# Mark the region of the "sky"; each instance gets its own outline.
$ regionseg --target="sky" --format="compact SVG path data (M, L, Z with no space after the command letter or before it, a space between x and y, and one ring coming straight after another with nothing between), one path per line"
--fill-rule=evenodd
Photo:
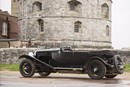
M113 0L112 9L112 45L115 49L126 48L130 48L130 0ZM9 11L10 14L11 12L11 0L0 0L0 9L4 10L5 11Z

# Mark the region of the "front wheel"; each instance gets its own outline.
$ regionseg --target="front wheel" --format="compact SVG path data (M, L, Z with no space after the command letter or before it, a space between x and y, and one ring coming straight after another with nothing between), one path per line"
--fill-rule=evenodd
M94 60L90 61L90 63L88 65L88 73L89 77L91 77L93 79L101 79L105 76L106 72L106 67L103 62L102 62L98 60Z
M21 63L20 64L19 68L20 72L23 77L32 77L34 75L35 71L35 66L33 62L34 61L32 61L28 59L23 59Z

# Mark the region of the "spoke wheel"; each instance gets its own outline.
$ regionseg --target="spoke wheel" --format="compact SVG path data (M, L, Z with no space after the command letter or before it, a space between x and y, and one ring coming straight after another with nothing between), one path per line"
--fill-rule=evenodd
M22 60L22 62L20 64L19 68L20 72L23 77L32 77L34 75L35 71L35 67L32 61L28 59L26 59Z
M93 60L91 61L90 62L88 66L88 73L89 77L91 77L93 79L101 79L105 76L106 72L106 66L104 65L105 64L98 60Z
M50 72L39 72L39 75L42 77L46 77L51 74L50 73Z
M111 78L109 79L114 78L118 75L105 75L106 78Z

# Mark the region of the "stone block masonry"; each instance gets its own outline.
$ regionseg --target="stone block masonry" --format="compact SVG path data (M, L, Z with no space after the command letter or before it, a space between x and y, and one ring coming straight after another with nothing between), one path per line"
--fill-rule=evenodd
M116 53L117 54L121 55L122 59L123 60L125 64L130 64L130 50L120 50L116 51Z
M85 48L98 48L102 49L103 48L108 49L106 48L111 49L111 25L112 21L111 19L112 1L110 0L19 0L19 15L18 19L19 27L19 36L21 41L24 42L31 40L35 47L43 47L47 45L47 48L54 48L64 46L73 46L78 49L80 48L82 50ZM65 42L70 42L68 43L63 43Z
M19 63L18 60L19 56L23 55L24 54L28 54L30 52L34 52L36 50L38 49L32 48L33 49L29 48L31 49L27 48L29 49L23 48L18 48L12 49L14 48L10 49L12 48L3 48L1 49L0 50L0 64L15 64Z
M19 63L18 59L20 55L27 54L30 52L33 52L39 49L35 48L14 48L16 49L12 48L13 49L5 48L7 49L3 48L1 49L0 50L0 64L15 64ZM115 53L121 55L122 59L123 60L125 64L130 64L130 51L119 50L114 52L117 52Z

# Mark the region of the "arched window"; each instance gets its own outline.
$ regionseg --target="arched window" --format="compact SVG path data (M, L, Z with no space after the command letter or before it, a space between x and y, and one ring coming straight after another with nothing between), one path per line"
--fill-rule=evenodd
M79 9L77 8L80 8L81 3L78 1L76 0L72 0L68 2L69 6L71 11L78 11Z
M7 22L3 22L2 29L2 34L3 36L7 36L8 29L8 25Z
M106 3L101 6L102 10L102 17L105 18L109 18L109 7Z
M110 36L110 28L107 24L106 29L106 36Z
M74 32L79 32L80 28L81 28L81 24L83 24L79 21L76 21L74 24Z
M34 2L33 5L33 9L34 13L36 11L41 11L42 9L42 3L38 2Z
M44 32L44 21L41 19L39 19L38 22L39 26L38 26L40 31L43 32Z

